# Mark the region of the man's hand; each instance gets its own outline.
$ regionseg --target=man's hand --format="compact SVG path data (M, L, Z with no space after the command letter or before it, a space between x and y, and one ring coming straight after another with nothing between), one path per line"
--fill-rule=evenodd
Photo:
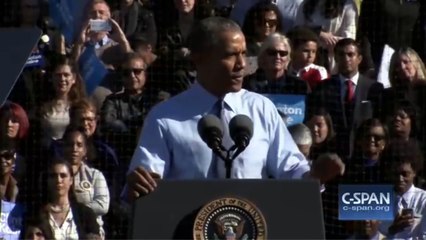
M311 177L318 179L322 184L327 182L333 179L338 176L342 176L344 173L345 169L345 165L338 155L334 153L327 153L320 155L317 159L312 162L311 172L310 173Z
M89 41L90 41L90 31L91 33L90 26L90 19L87 19L83 22L82 27L79 36L77 40L78 45L79 44L83 44Z
M160 175L156 173L152 172L148 172L147 170L142 167L138 167L129 174L127 178L128 193L128 200L131 202L140 197L148 194L154 191L157 186L156 180L160 179Z
M413 226L414 222L414 218L409 214L406 214L404 215L398 212L392 224L389 228L388 230L390 235L394 235L399 232L403 231L406 227Z

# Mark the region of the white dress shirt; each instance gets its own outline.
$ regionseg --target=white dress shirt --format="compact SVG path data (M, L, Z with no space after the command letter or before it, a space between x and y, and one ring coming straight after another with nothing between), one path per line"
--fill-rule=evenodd
M345 76L339 75L339 77L341 84L341 95L343 99L346 95L347 88L346 81L349 80L352 82L353 86L354 96L356 96L356 90L358 83L358 82L360 75L358 71L353 77L349 79L344 77Z
M165 102L156 105L149 113L144 124L139 142L130 164L129 172L133 171L136 167L141 166L150 171L158 173L165 179L196 179L217 178L213 173L217 163L211 149L203 141L199 135L197 129L198 122L205 114L209 114L218 99L207 91L200 85L196 83L189 89ZM301 178L303 174L310 170L309 164L298 149L273 103L268 99L258 94L243 89L238 92L228 94L223 98L229 108L229 118L238 114L244 114L251 118L254 124L253 136L248 146L234 161L231 176L233 178L250 178L255 179L272 177L289 179L294 178Z
M408 227L402 231L397 233L394 235L388 235L388 229L391 225L393 221L384 221L380 224L379 228L380 232L386 236L386 239L424 239L426 236L426 218L424 218L426 209L426 191L423 190L412 185L408 191L401 196L397 196L397 201L399 208L401 208L400 203L403 198L406 204L406 208L410 208L413 209L415 219L415 223L413 227ZM398 210L401 211L401 209Z
M54 235L55 239L60 240L58 239L65 240L78 240L79 238L77 230L77 227L74 221L74 216L73 218L72 210L70 209L67 214L66 218L61 226L58 225L51 214L49 214L49 223Z

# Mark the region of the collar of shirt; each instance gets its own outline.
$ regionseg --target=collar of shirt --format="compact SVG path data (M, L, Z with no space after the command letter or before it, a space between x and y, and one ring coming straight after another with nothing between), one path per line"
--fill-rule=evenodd
M357 85L359 78L359 72L358 72L350 79L354 85L354 86L358 86ZM341 75L339 75L339 78L342 84L343 85L348 78L345 77Z
M397 195L399 196L396 198L400 199L402 197L408 206L410 206L411 199L412 199L415 192L415 188L414 184L401 196Z
M209 111L213 105L217 102L218 98L219 97L215 96L209 92L202 86L197 82L191 86L191 93L196 101L193 103L207 111ZM237 113L237 109L241 109L242 107L242 96L246 90L242 89L240 91L227 93L223 98L223 99L226 104L230 109L232 112Z
M101 47L106 45L110 40L108 36L109 35L106 35L102 38L101 43L102 41L102 46L98 43L100 42L96 42L95 47L95 49L97 49Z

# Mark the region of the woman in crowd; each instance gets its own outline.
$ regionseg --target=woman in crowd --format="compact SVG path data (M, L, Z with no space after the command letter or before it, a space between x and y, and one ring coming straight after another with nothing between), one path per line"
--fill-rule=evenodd
M73 184L73 190L77 201L91 208L97 217L97 221L100 227L101 236L104 238L105 234L102 227L103 223L102 216L108 212L110 203L110 195L105 177L99 170L89 167L86 163L88 154L88 140L83 128L75 128L71 126L66 131L63 138L64 144L64 159L71 163L74 186Z
M382 102L379 114L384 119L394 114L393 111L398 102L402 100L407 100L411 102L422 118L417 120L422 122L425 118L424 114L424 110L426 106L426 69L424 63L413 49L409 48L401 48L394 53L391 59L389 70L389 79L391 87L384 90ZM425 136L425 128L419 129L420 136ZM423 137L419 140L424 140Z
M18 184L16 180L13 175L13 169L15 164L16 156L16 150L15 146L13 142L6 139L0 138L0 200L10 202L15 202L17 198L18 192Z
M29 122L28 117L25 110L19 105L13 102L7 101L0 108L0 136L5 137L19 144L20 141L24 140L28 133L29 127Z
M14 171L14 177L19 178L25 173L25 167L24 154L25 153L21 152L29 130L29 120L25 110L19 105L9 101L5 101L7 102L0 107L0 138L4 139L4 141L10 141L15 147L16 151Z
M296 26L300 25L312 28L319 36L323 54L322 58L324 63L319 65L325 66L328 71L333 75L336 71L334 61L334 56L333 49L338 40L345 38L349 38L356 39L356 25L358 17L357 8L353 0L305 0L299 8L296 19Z
M417 115L417 111L412 103L406 100L401 100L394 106L394 110L392 114L388 118L388 123L392 139L400 139L404 141L408 141L410 139L416 139L416 134L418 134L417 129L417 120L418 122Z
M107 180L110 193L111 203L108 214L104 216L107 238L116 238L117 229L124 228L123 222L127 217L120 206L120 196L126 177L126 173L128 166L124 164L119 164L119 161L114 149L109 146L105 141L98 128L98 118L99 118L96 107L91 102L86 99L74 103L70 110L71 125L77 127L82 127L88 139L87 148L88 153L87 158L87 165L101 171ZM124 236L120 238L125 238Z
M260 1L251 8L246 15L242 29L246 38L247 50L247 56L258 56L262 45L266 38L273 33L278 32L282 32L282 22L280 10L278 8L275 4L266 1Z
M64 131L70 122L69 111L71 105L85 96L83 89L82 81L76 67L76 65L67 58L63 58L52 67L53 70L51 79L53 88L52 93L48 95L48 100L42 105L37 118L40 119L40 123L43 139L42 139L44 147L48 147L52 140L56 140L62 138Z
M58 159L53 161L48 169L48 200L38 212L36 216L26 216L26 219L34 219L34 224L27 224L21 232L27 233L32 226L35 225L44 233L46 239L68 239L72 240L81 239L87 239L91 236L100 236L100 227L96 220L96 216L92 209L75 200L73 189L74 180L72 166L68 161Z
M258 62L259 69L253 74L246 77L243 84L244 88L255 92L262 93L289 94L295 94L306 95L308 92L308 87L307 83L298 78L291 76L287 74L287 68L290 58L291 48L288 40L284 35L277 33L273 33L267 37L259 51Z
M306 125L311 129L313 139L313 143L311 148L310 155L311 159L317 159L321 154L329 152L336 152L337 148L335 138L335 134L331 117L325 108L320 108L315 112L310 115L312 116L307 116Z
M87 157L87 164L99 170L107 176L112 176L118 170L119 164L117 156L115 152L103 139L103 137L100 133L98 126L99 116L95 105L87 99L82 99L73 104L70 109L70 124L74 127L81 127L88 138L88 152L90 153Z
M347 166L343 181L349 183L373 183L378 182L381 178L379 166L383 151L384 151L386 146L389 142L389 135L387 127L379 119L374 118L363 121L355 133L355 140L356 146L354 151L354 155Z

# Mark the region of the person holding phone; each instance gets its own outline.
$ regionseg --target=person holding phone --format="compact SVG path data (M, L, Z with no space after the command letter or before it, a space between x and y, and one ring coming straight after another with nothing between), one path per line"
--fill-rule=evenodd
M87 45L94 45L97 56L106 64L113 64L117 62L120 55L120 53L126 53L132 51L129 43L124 32L123 31L115 20L111 18L111 13L109 5L103 0L93 0L89 5L87 11L87 17L83 23L81 31L73 50L73 57L77 60L84 50Z
M384 162L382 170L384 171L385 181L393 184L396 196L396 213L393 221L384 221L379 225L380 232L390 239L423 239L426 235L426 205L426 191L416 187L414 181L417 172L421 169L421 165L423 161L423 157L421 152L417 145L412 142L398 140L391 143L385 151L383 155Z

